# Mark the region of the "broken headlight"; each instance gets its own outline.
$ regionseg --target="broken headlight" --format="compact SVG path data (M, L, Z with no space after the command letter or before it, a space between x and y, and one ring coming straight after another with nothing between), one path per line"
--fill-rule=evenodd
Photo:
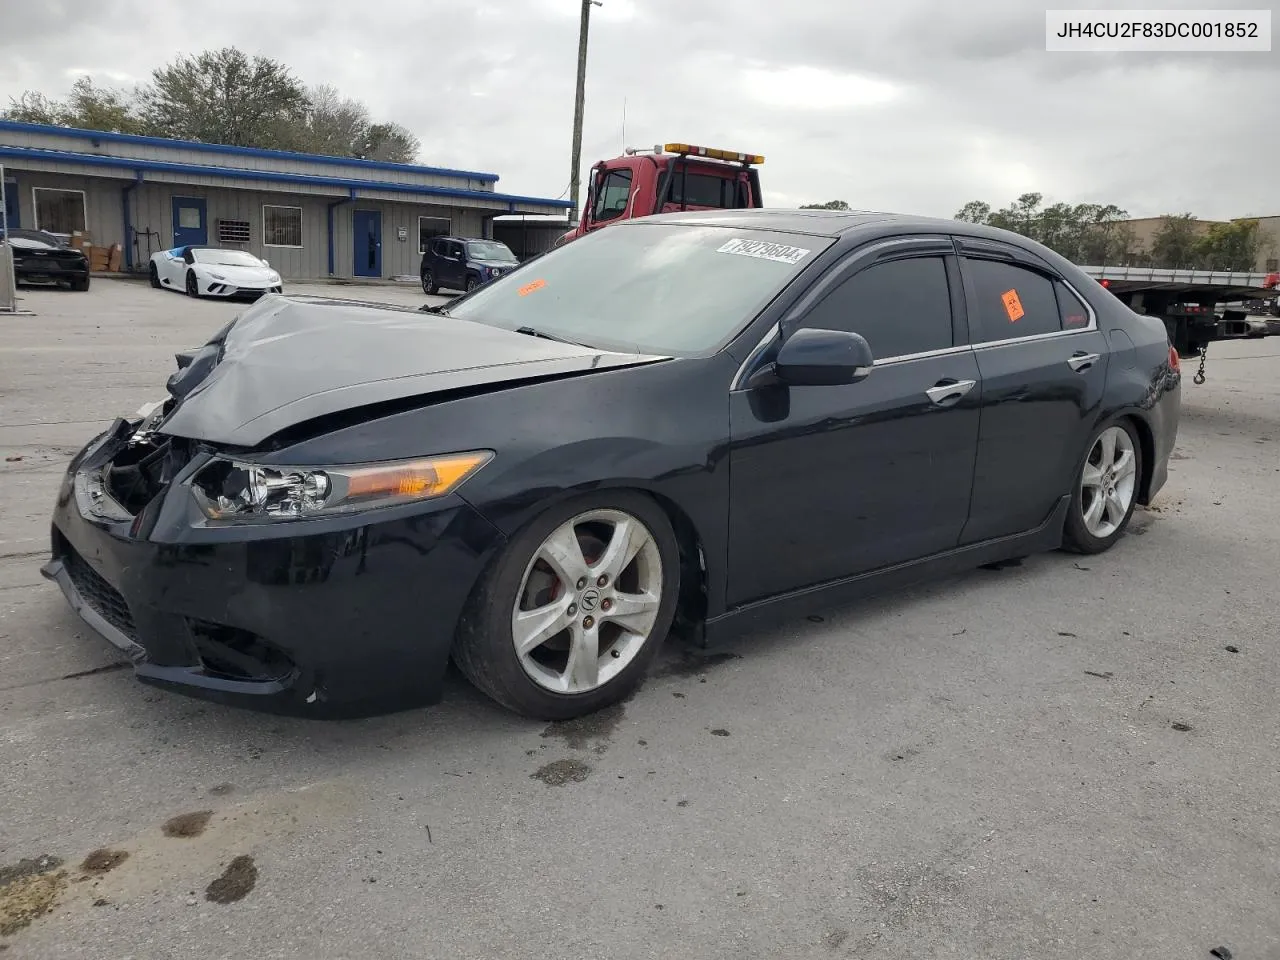
M492 451L475 451L421 459L356 465L295 467L273 466L216 458L198 472L190 484L201 511L211 520L226 522L276 521L340 514L431 499L451 492L492 458Z

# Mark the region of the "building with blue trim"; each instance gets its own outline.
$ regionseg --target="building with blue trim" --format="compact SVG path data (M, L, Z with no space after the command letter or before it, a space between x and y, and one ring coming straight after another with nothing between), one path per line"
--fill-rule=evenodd
M508 194L497 191L498 174L183 141L0 120L0 164L5 169L3 197L10 226L44 230L62 236L84 231L94 245L122 244L125 270L145 270L152 252L188 243L243 248L267 260L286 278L379 278L417 274L424 243L437 235L492 236L492 218L512 214L566 214L570 202Z

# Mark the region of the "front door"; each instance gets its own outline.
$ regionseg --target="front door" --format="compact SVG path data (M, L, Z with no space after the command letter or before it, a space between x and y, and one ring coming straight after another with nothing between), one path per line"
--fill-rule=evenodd
M172 219L174 247L189 246L205 246L208 242L206 202L204 198L180 197L172 198Z
M376 210L355 210L352 214L354 250L354 275L359 277L382 278L382 260L381 245L382 241L381 212Z
M8 228L15 229L20 228L20 218L18 196L18 187L16 179L5 177L3 185L3 200Z
M943 552L956 547L968 514L979 425L981 388L976 359L952 321L953 287L960 286L948 242L922 240L918 247L897 242L889 260L878 259L875 249L853 255L866 264L837 282L798 322L803 327L851 330L865 336L877 361L866 380L849 385L742 389L731 394L730 532L728 602L733 606Z
M994 243L963 241L961 265L968 302L969 325L983 384L983 404L971 512L962 542L971 543L1025 532L1043 523L1071 487L1104 394L1110 348L1087 306L1055 275L1029 262L1019 263Z

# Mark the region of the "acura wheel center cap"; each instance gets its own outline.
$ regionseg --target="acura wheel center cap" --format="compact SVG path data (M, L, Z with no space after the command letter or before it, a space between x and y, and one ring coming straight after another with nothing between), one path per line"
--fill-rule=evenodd
M600 595L598 591L594 589L587 589L581 596L580 601L580 605L583 610L589 612L593 611L598 607L600 600Z

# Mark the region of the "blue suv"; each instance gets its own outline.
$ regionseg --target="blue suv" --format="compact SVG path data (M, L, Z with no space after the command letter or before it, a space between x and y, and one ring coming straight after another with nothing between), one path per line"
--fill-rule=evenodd
M420 277L424 292L433 296L442 288L469 292L479 286L514 269L518 264L517 258L505 244L494 240L447 237L438 237L429 241L420 265Z

